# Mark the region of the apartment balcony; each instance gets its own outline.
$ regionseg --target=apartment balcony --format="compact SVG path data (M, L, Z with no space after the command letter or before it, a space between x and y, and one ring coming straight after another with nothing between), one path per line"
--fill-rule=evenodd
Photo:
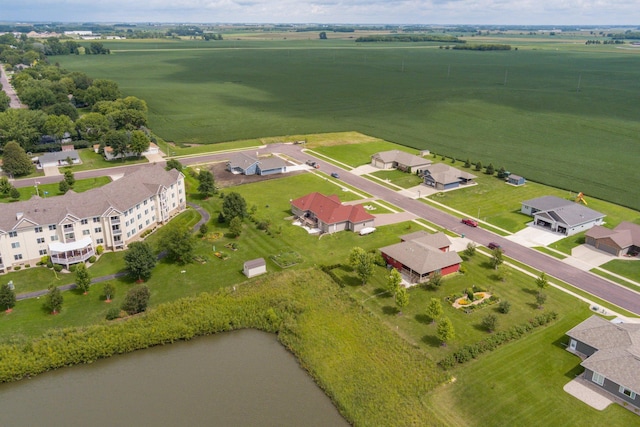
M65 265L67 269L72 264L84 262L96 254L92 244L92 238L85 238L75 242L61 243L51 243L49 247L51 263Z

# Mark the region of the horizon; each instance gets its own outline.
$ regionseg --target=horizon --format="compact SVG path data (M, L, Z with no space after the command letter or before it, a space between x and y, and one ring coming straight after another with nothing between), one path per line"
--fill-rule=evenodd
M19 4L9 0L0 0L0 6L3 11L2 22L31 23L73 23L82 22L105 23L180 23L201 24L210 23L265 24L274 23L287 24L312 23L322 25L393 25L448 25L558 26L638 26L640 22L640 8L630 2L622 0L600 0L594 3L581 0L569 0L562 2L551 0L508 2L497 0L345 0L338 2L331 0L185 0L177 3L166 0L150 0L144 4L121 0L111 0L87 7L86 2L79 0L67 0L61 3L53 0L22 0Z

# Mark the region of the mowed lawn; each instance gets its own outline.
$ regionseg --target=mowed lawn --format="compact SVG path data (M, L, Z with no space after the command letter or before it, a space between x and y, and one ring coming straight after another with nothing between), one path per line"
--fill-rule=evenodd
M356 43L352 41L227 41L215 45L188 41L145 43L120 41L106 46L117 48L111 56L63 56L56 58L65 69L87 72L91 77L117 80L124 93L147 100L151 129L164 140L180 143L212 143L235 140L340 131L356 131L396 143L485 164L494 163L526 178L639 209L640 189L628 184L639 178L635 160L640 158L638 107L640 58L610 46L587 51L579 41L574 49L567 42L558 50L547 40L539 48L535 40L523 41L518 51L484 52L442 50L431 44L414 43L409 50L405 44Z

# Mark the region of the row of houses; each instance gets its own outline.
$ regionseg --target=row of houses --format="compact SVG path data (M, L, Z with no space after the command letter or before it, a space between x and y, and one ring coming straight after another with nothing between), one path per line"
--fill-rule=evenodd
M5 272L18 266L33 265L45 256L51 256L51 262L67 266L85 261L95 254L97 246L101 246L106 250L116 250L125 249L128 243L137 239L147 230L163 224L186 207L184 175L176 170L166 171L161 165L151 165L142 167L107 185L81 193L70 191L62 196L47 198L33 197L29 200L3 205L0 221L0 272Z

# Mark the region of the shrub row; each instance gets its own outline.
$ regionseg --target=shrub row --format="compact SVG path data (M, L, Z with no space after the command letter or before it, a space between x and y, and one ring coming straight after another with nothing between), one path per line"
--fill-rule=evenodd
M537 327L546 325L551 322L557 319L558 314L552 311L537 316L526 323L519 325L515 325L507 330L498 332L483 340L474 344L466 345L457 351L447 356L438 362L439 366L444 369L451 369L456 363L461 364L476 358L483 353L494 350L504 344L518 339L531 332Z
M333 271L334 269L342 267L342 265L340 264L334 264L330 265L321 265L320 268L323 272L327 274L333 281L341 287L345 287L345 282Z

